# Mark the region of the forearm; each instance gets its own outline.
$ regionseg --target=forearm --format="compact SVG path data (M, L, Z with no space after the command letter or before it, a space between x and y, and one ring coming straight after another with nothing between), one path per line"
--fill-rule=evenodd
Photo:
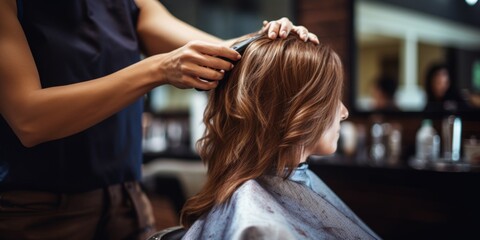
M149 59L102 78L69 85L47 88L40 88L22 93L18 96L9 98L9 104L4 106L2 113L25 146L33 146L39 143L72 135L88 128L107 118L136 100L161 82L153 78L151 73Z
M225 46L230 46L236 39L224 40L198 29L182 21L174 16L162 5L158 1L152 0L137 0L136 2L140 9L140 14L138 19L137 30L144 50L147 55L151 55L168 52L183 46L189 42L195 40L219 44Z

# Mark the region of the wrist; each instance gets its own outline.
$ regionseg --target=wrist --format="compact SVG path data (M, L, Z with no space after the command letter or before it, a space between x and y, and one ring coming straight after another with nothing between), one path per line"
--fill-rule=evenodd
M164 64L165 59L164 54L158 54L150 57L144 60L147 68L148 74L147 73L148 79L147 81L153 85L153 87L157 87L157 86L166 84L168 83L166 75L165 62Z

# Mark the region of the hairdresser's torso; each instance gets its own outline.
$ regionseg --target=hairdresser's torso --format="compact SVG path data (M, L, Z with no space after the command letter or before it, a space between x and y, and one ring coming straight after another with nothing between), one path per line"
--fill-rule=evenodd
M104 76L137 62L140 58L140 50L136 32L135 32L138 10L132 0L107 0L103 1L93 0L71 1L41 0L18 0L18 16L23 28L39 74L42 87L46 88L76 83ZM140 179L141 147L141 117L143 103L140 99L112 116L80 133L61 139L43 143L31 148L24 147L4 119L0 116L0 190L16 189L29 190L39 190L59 192L80 192L126 181Z

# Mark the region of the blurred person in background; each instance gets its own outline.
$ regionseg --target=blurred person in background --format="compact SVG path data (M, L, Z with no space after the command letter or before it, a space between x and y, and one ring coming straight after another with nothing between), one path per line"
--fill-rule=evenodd
M458 90L452 82L449 69L445 64L441 63L437 63L431 65L428 70L426 75L425 82L425 86L427 97L427 103L423 111L430 112L454 112L458 110L466 109L468 108L468 104L462 96Z

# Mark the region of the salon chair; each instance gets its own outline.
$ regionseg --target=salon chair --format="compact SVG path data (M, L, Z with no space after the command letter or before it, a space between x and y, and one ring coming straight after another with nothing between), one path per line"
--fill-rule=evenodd
M146 240L180 240L184 236L187 231L186 229L185 229L181 226L176 226L168 228L167 228L160 231L154 234Z

